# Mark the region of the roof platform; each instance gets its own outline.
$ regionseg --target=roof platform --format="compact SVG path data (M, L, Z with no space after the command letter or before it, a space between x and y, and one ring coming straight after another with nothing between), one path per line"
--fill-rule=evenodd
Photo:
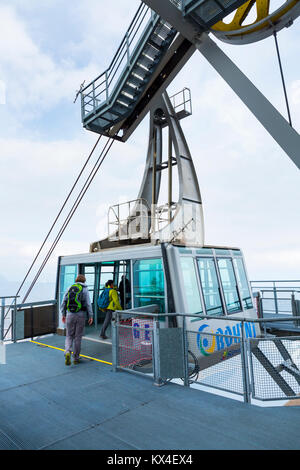
M86 358L78 365L65 366L63 352L65 338L56 334L34 340L52 347L42 346L29 341L6 345L6 364L0 365L0 449L53 450L154 450L163 449L176 450L185 449L228 450L247 449L252 450L299 449L300 406L269 407L259 407L191 388L187 388L173 383L160 387L155 386L148 378L121 372L114 373L111 365ZM111 358L111 349L109 344L83 340L82 354L110 362Z

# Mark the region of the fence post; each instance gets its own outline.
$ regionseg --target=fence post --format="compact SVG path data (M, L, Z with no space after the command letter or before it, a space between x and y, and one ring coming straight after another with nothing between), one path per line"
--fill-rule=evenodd
M130 52L129 37L128 30L126 33L126 44L127 60L127 66L129 69L130 63Z
M190 384L189 385L188 360L188 345L186 327L186 320L184 315L183 320L183 329L182 327L183 335L183 349L184 355L183 353L184 367L184 386L189 386Z
M16 340L16 322L17 308L16 301L17 303L17 299L15 296L14 300L14 304L11 315L12 321L12 340L15 344Z
M4 325L5 307L5 298L2 298L1 305L1 311L0 328L0 340L3 341L4 337Z
M278 314L278 308L277 293L276 289L275 282L273 282L273 287L274 297L275 309L275 313Z
M95 103L95 80L92 85L93 102L93 110L95 110L95 106L96 108Z
M247 348L245 334L245 322L243 319L241 323L242 336L241 351L242 373L243 377L244 395L244 403L250 403L251 399L250 394L250 385L249 374L248 365Z
M106 91L106 101L108 101L109 95L109 90L108 77L108 73L106 69L105 75Z
M115 316L111 323L112 329L112 357L113 371L117 373L118 365L118 331L119 314L115 311Z
M162 382L161 380L160 373L160 358L159 337L159 321L154 319L153 324L153 363L154 383L155 385L160 386Z
M293 322L295 327L296 327L300 326L300 322L298 318L297 320L297 317L299 318L300 314L299 307L298 308L299 301L297 301L295 297L295 293L293 292L291 295L291 302L292 314L295 318L296 317L294 321Z

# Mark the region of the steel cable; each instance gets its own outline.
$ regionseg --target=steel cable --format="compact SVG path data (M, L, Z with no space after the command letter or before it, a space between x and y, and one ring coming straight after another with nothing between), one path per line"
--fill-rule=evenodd
M61 237L74 214L77 208L90 185L102 164L108 153L114 141L113 139L108 139L105 145L91 171L83 186L72 207L53 243L37 273L30 286L26 293L22 303L25 303L26 300L31 291L49 259Z
M100 135L97 140L92 149L86 161L78 175L70 191L56 217L42 244L37 253L33 261L16 293L14 297L15 301L8 307L7 312L4 318L6 317L13 306L16 302L16 300L34 265L43 248L51 233L55 225L73 192L82 174L91 158L101 139L102 135Z
M45 238L34 259L21 284L16 294L17 297L22 288L36 261L51 233L55 225L67 203L82 174L94 152L102 136L100 135L96 142L87 159L85 163L75 181L70 191L56 217L50 229Z

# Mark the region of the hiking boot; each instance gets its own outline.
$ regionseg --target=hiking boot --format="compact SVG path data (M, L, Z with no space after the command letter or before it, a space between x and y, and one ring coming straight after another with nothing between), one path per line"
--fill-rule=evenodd
M65 365L67 366L71 365L71 355L69 352L65 354Z

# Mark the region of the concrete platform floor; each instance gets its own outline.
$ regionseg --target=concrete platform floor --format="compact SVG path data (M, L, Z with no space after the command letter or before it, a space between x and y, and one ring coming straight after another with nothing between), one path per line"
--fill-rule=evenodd
M300 408L296 406L262 408L171 383L157 388L150 379L123 372L114 373L110 365L86 359L79 365L64 366L64 353L58 349L64 347L64 337L54 335L35 340L57 348L43 347L31 342L23 342L6 346L6 364L0 366L0 449L55 450L154 450L179 450L186 449L227 450L300 449ZM82 353L111 363L111 345L83 340Z

